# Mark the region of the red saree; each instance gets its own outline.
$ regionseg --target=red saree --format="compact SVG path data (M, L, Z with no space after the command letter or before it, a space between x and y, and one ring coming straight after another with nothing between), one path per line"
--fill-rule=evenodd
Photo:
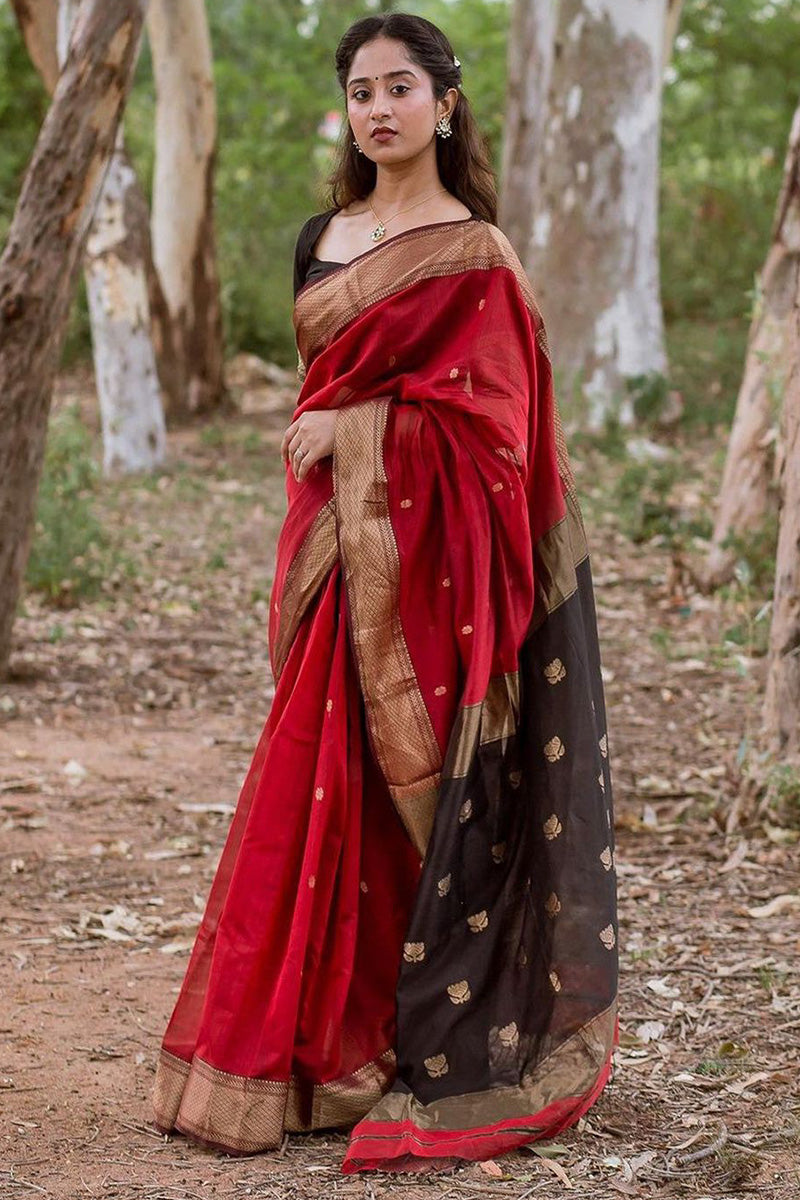
M402 233L299 290L294 316L303 382L294 417L308 409L336 408L335 451L299 484L287 474L288 510L279 540L268 631L276 695L242 790L157 1068L154 1098L156 1125L234 1154L276 1148L286 1131L352 1128L342 1170L412 1170L462 1159L485 1159L570 1126L594 1103L608 1079L618 1034L616 906L612 796L593 590L583 526L555 403L545 331L526 276L500 229L475 220L443 222Z

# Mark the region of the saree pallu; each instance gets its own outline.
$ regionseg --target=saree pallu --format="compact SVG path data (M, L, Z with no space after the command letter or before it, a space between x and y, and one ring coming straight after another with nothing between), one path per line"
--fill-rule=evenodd
M450 221L403 232L299 290L294 312L302 385L294 417L313 409L336 409L334 451L299 484L287 473L288 510L278 544L268 632L276 695L244 784L158 1063L154 1097L157 1126L236 1154L276 1148L286 1132L345 1126L351 1130L342 1170L414 1170L464 1159L485 1159L571 1126L595 1102L609 1078L617 1031L618 951L612 791L594 597L585 533L554 396L545 328L525 273L504 234L490 223Z

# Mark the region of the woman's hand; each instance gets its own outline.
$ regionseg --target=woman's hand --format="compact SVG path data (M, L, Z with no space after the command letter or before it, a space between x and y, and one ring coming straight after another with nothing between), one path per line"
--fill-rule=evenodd
M291 465L296 480L300 482L306 477L311 468L321 459L333 453L336 410L312 410L303 414L287 428L283 436L281 447L281 455L284 462Z

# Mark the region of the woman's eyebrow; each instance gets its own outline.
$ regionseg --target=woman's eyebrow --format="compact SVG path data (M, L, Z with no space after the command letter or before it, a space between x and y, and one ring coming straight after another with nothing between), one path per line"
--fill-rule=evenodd
M404 69L387 72L384 76L385 78L389 78L405 74L411 75L412 77L417 78L412 70ZM355 83L369 82L369 77L359 77L349 81L348 87Z

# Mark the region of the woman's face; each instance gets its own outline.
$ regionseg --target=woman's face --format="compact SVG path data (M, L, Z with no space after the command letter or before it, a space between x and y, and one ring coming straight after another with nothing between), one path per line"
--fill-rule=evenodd
M435 126L440 117L453 111L455 89L449 89L442 101L434 100L431 75L409 59L403 42L379 36L358 48L350 67L346 89L347 113L354 135L364 153L376 162L390 162L404 160L422 152L435 137ZM394 136L379 140L371 136L373 130L384 125L395 131Z

